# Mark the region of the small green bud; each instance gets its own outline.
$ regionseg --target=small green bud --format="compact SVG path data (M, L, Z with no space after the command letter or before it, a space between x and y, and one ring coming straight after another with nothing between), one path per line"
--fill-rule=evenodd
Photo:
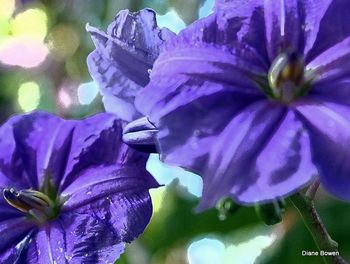
M218 216L220 220L226 220L229 214L232 214L236 212L240 207L240 206L235 203L231 198L227 197L222 199L216 204L216 208L218 211Z
M257 214L262 221L267 225L274 225L282 221L282 215L284 211L284 207L283 202L278 201L274 201L274 202L266 204L259 204L255 205L255 209Z

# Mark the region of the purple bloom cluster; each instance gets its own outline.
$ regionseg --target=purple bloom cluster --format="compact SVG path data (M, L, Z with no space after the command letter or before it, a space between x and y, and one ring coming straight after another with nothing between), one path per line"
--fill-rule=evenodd
M349 72L350 44L350 1L344 0L217 0L213 14L195 22L177 35L159 41L160 31L155 25L154 17L143 11L137 14L121 13L119 23L111 25L107 35L90 29L97 48L89 62L91 74L101 86L107 111L116 112L127 101L137 115L132 103L137 93L136 108L158 128L158 149L163 160L167 163L183 167L202 175L204 187L200 208L204 209L212 206L223 197L229 196L241 203L265 202L291 194L318 177L329 192L342 199L349 200L350 150L350 92ZM143 32L139 36L148 36L147 41L135 41L134 32ZM125 23L125 18L132 19L133 23ZM124 92L129 94L128 101L123 96ZM148 82L147 68L151 74ZM142 81L133 79L142 76Z
M123 123L111 114L99 114L80 121L62 119L43 111L13 117L0 127L0 191L4 194L0 199L0 263L77 263L113 263L124 250L125 244L141 234L149 222L152 212L151 201L148 190L159 186L145 168L147 155L134 151L122 142L122 129Z

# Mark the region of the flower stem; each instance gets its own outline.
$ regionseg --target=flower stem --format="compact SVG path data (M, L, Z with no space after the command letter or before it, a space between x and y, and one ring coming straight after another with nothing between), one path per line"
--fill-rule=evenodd
M310 197L304 195L300 193L298 193L290 197L290 199L293 204L299 212L306 226L310 232L317 246L320 251L331 252L338 253L338 245L330 236L315 208L313 200L313 195ZM339 254L334 256L323 256L325 263L330 264L345 264L347 263Z
M316 180L312 183L308 189L305 194L305 196L311 200L315 200L314 199L316 195L316 193L320 185L320 180L318 179Z

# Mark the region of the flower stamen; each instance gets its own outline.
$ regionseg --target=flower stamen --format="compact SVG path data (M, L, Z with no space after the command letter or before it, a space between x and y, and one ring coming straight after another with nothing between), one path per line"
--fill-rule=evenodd
M301 58L294 52L287 52L281 54L275 59L270 68L268 75L268 80L271 91L275 98L279 99L284 102L290 102L299 94L305 83L304 64Z
M50 198L45 194L41 192L29 189L23 190L18 191L13 188L7 188L3 190L3 195L8 204L12 206L22 212L28 214L36 219L40 223L42 223L57 216L57 210L54 202L50 200Z

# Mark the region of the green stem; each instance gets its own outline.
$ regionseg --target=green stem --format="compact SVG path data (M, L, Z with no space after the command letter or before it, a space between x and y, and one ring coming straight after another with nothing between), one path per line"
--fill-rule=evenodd
M314 199L316 195L316 193L320 185L320 180L318 179L312 183L307 190L305 194L306 198L311 199L309 200L314 200Z
M320 251L331 252L338 252L338 245L330 236L315 208L314 203L312 199L300 193L298 193L290 197L290 199L293 204L299 212L306 226L310 232L317 246ZM330 264L346 264L347 262L339 255L337 256L323 256L325 263Z

